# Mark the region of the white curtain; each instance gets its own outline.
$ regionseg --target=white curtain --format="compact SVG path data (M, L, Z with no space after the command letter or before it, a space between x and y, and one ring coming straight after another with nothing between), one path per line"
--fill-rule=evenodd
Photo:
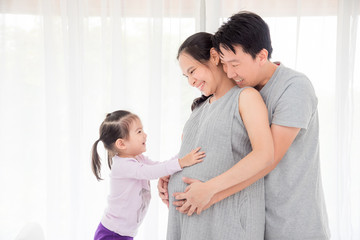
M281 62L308 75L313 83L319 99L322 176L330 224L332 239L360 239L360 126L360 26L359 22L360 0L276 0L272 1L206 0L4 0L0 0L0 155L0 239L15 239L24 226L35 225L42 230L46 239L91 239L100 220L105 206L108 187L107 175L109 171L104 161L103 172L104 181L97 182L90 169L90 151L92 143L98 138L98 128L106 113L119 109L127 109L139 115L148 134L148 150L146 154L155 160L164 161L179 150L182 128L190 113L191 101L200 94L188 86L179 69L176 58L177 48L186 37L198 31L207 31L213 33L226 18L241 10L252 10L265 18L270 28L274 50L272 60ZM166 239L167 209L157 198L156 181L152 181L153 196L149 211L136 239Z

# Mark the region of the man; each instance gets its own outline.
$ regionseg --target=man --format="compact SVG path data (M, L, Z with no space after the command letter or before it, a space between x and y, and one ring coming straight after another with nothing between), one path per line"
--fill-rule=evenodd
M321 180L319 153L319 133L317 103L317 98L310 80L304 75L286 67L279 63L274 63L269 60L272 52L271 40L268 26L259 15L249 12L241 12L232 16L227 23L223 24L215 34L213 40L215 48L220 54L223 67L229 78L233 78L239 87L252 86L260 92L267 106L275 150L274 164L242 183L213 196L210 203L200 201L202 196L192 196L192 199L199 199L196 203L187 203L186 207L182 206L183 201L175 202L181 212L186 212L189 205L196 206L199 213L213 204L243 189L265 176L265 192L266 214L265 239L277 240L300 239L312 239L323 240L330 238ZM163 181L161 180L158 185L160 196L164 199ZM197 181L193 179L184 179L190 185Z

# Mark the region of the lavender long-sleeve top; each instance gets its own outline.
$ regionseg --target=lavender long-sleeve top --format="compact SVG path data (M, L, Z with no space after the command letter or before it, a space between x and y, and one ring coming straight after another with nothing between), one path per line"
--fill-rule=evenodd
M101 222L106 228L121 235L134 237L147 211L151 196L150 184L149 180L158 178L164 176L170 175L181 170L177 155L168 161L160 162L156 162L152 161L147 157L141 154L134 158L123 158L116 156L112 158L113 162L110 175L110 193L108 197L108 204Z

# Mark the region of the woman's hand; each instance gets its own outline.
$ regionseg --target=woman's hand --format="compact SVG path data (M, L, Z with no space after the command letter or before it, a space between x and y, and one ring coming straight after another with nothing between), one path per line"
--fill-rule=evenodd
M168 186L170 175L168 176L166 176L159 179L157 187L158 189L159 195L163 203L164 203L169 207L168 187Z
M211 199L215 193L212 188L208 183L204 183L198 180L184 177L183 180L186 183L191 185L186 187L185 191L182 193L174 193L173 195L175 199L180 200L173 203L175 206L179 206L176 208L179 212L186 213L189 217L196 211L197 214L200 214L204 210L210 206L209 204Z

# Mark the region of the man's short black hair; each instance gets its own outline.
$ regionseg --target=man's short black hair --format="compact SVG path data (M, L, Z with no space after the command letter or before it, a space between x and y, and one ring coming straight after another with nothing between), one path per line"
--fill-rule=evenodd
M255 59L256 55L263 49L266 49L268 52L268 59L270 59L272 51L271 41L269 28L265 21L261 17L254 13L246 11L242 11L230 17L228 21L222 25L213 37L213 44L215 49L221 54L220 46L228 50L232 51L236 54L234 46L240 45L245 53L249 54Z

